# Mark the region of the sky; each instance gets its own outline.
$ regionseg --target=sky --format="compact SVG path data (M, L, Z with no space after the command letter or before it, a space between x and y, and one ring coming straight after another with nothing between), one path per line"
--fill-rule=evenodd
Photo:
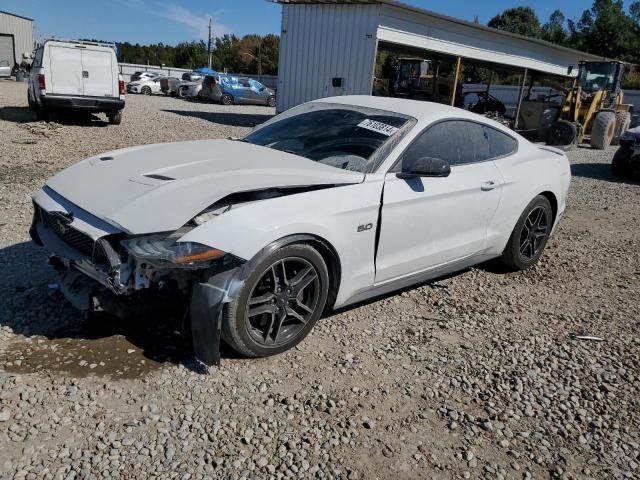
M39 40L53 36L72 39L81 38L148 44L161 42L172 45L181 41L206 40L208 21L212 17L214 37L230 32L240 36L250 33L267 34L280 32L281 6L265 0L26 0L0 0L0 9L34 19L34 38ZM484 25L495 15L507 8L521 5L533 7L543 24L555 9L560 7L567 18L576 20L583 11L591 6L593 0L573 0L561 3L556 0L518 1L494 0L401 0L405 3L462 19L472 21L476 15Z

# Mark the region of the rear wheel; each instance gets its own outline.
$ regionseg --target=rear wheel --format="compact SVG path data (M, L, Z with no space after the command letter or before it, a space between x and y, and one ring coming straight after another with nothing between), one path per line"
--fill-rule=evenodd
M38 121L43 121L48 122L50 118L49 111L45 108L36 106L35 109L36 117Z
M618 178L628 177L631 173L631 158L633 154L633 149L629 148L619 148L616 152L613 158L611 166L611 171L613 175Z
M611 142L611 145L619 145L620 138L624 132L625 132L629 129L631 121L631 116L630 112L625 111L621 112L617 112L616 115L615 133Z
M527 206L519 219L511 235L501 258L501 263L512 270L523 270L535 264L540 257L547 243L553 224L553 214L549 199L539 194Z
M149 86L145 86L141 88L141 93L145 95L151 95L152 93L152 91L150 87Z
M577 144L578 130L575 123L565 120L559 120L551 125L548 130L546 139L548 145L566 149L570 149Z
M277 250L259 263L241 288L238 297L226 307L222 327L222 336L229 345L241 354L251 357L269 356L288 350L300 342L311 330L322 313L327 300L329 281L327 267L321 255L309 245L290 245Z
M221 104L224 105L232 105L233 103L233 98L231 95L227 94L223 94L221 98Z
M107 117L109 121L110 124L116 125L120 125L122 120L122 111L120 110L121 111L107 113Z
M612 142L616 128L616 113L609 111L601 111L596 115L593 126L591 130L591 147L596 149L603 150L607 148Z

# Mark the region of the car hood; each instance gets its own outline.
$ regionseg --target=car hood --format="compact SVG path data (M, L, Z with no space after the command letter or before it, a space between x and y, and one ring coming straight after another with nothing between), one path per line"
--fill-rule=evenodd
M325 165L288 153L239 141L225 140L204 140L139 146L115 151L89 158L55 175L46 182L47 186L80 208L130 234L141 234L176 230L213 203L233 193L281 187L354 184L364 181L364 174L348 171Z

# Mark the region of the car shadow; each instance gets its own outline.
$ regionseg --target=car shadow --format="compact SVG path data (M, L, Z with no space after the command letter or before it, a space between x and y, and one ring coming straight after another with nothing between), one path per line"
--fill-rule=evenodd
M217 124L235 127L254 127L269 120L274 115L268 114L252 114L229 112L206 112L198 111L178 110L166 109L162 111L188 117L203 119Z
M107 126L109 122L94 114L85 112L59 110L59 111L49 111L49 122L53 122L70 126ZM28 107L19 107L7 106L5 107L0 107L0 120L3 120L15 123L30 123L38 121L35 112L31 111Z
M182 334L186 313L186 307L179 314L163 313L142 315L124 320L105 314L84 316L69 304L59 290L55 273L47 263L47 252L32 242L23 242L0 249L0 305L0 331L7 330L14 336L7 349L0 351L0 369L17 373L33 373L39 371L57 372L73 376L84 376L90 374L128 378L141 376L150 371L161 368L164 363L180 364L192 371L203 373L203 368L194 360L190 338ZM221 349L222 359L239 358L231 349L224 344Z
M579 163L571 165L571 173L573 177L579 177L605 181L616 183L621 183L635 185L640 184L640 179L638 175L627 177L629 178L616 178L611 172L611 165L602 163Z

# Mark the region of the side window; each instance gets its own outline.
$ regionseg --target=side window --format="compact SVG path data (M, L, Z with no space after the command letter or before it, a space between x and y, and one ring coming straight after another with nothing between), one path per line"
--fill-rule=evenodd
M484 129L486 133L489 147L490 158L495 158L509 155L515 152L517 148L517 141L512 137L493 128L484 126Z
M403 160L413 161L421 157L431 157L445 160L452 166L481 161L487 159L489 155L488 146L482 126L476 123L459 120L450 120L437 123L426 130L413 142L403 156Z
M250 83L248 79L246 78L239 78L238 81L239 86L247 88L250 88Z
M39 47L36 51L34 59L33 64L34 67L39 68L42 66L43 48L44 47Z

